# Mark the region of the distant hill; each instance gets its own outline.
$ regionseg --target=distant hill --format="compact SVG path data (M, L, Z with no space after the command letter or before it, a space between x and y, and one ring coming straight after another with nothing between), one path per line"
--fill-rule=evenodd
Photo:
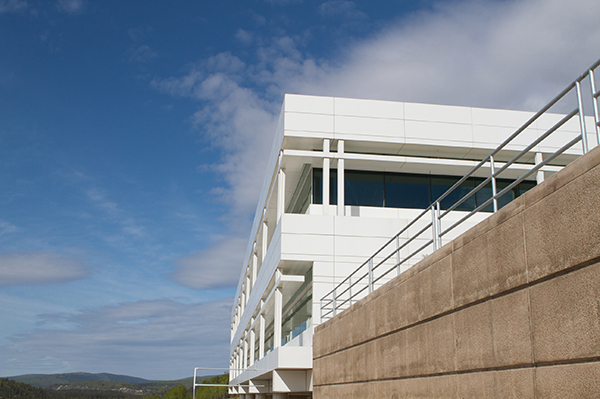
M32 374L9 377L7 379L28 384L36 387L45 388L55 385L59 385L70 384L76 382L100 381L120 383L137 384L152 383L157 381L148 380L140 378L122 375L118 375L106 373L99 373L95 374L89 373L78 372L76 373L52 374Z

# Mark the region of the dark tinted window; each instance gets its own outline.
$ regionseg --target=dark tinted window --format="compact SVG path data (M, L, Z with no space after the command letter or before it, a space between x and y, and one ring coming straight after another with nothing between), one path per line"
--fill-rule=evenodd
M352 205L370 206L379 207L383 207L384 203L384 174L379 172L357 171L345 170L345 205Z
M430 181L430 175L400 174L387 173L385 176L385 207L402 208L425 209L431 204Z

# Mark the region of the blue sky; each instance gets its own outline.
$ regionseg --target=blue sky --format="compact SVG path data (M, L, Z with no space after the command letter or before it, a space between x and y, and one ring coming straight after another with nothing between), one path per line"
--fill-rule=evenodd
M194 367L223 367L227 366L230 310L273 131L284 92L537 110L600 56L600 2L593 0L346 1L272 0L222 1L0 0L0 279L0 376L81 371L126 374L152 379L173 379L191 376Z

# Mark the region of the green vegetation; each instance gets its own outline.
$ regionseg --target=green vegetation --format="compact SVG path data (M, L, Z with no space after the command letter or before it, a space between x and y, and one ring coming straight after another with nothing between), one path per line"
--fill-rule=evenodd
M142 383L138 383L103 381L81 381L63 384L58 384L45 388L35 387L31 385L9 379L0 378L0 399L127 399L192 399L192 378L174 381L162 381ZM223 387L196 387L196 399L232 399L238 397L228 395L228 390L226 386L228 382L228 376L226 374L206 379L201 382L208 384L223 384ZM52 380L51 378L41 378L45 382Z
M0 399L11 399L15 398L24 399L50 399L49 393L42 389L23 383L10 380L4 378L0 378Z
M220 399L233 398L233 396L228 395L228 390L226 386L222 387L197 387L195 395L196 399ZM203 383L210 384L222 384L227 385L229 380L227 374L222 375L214 377L203 381Z
M93 374L80 372L78 373L51 374L31 374L13 377L9 377L12 380L28 384L37 387L45 388L55 385L61 385L84 381L88 382L97 381L138 384L143 383L152 383L153 381L146 380L141 378L104 373ZM191 378L190 380L190 387L191 385Z

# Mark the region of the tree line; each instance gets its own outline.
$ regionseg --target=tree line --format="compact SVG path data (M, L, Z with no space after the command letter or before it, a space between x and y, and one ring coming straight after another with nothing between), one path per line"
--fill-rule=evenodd
M111 390L72 390L64 391L39 388L26 384L3 378L0 378L0 399L140 399L140 395ZM227 391L227 387L200 387L196 388L196 399L232 399L238 397L228 395ZM142 399L192 399L192 391L181 384L168 390L162 396L157 394L143 396ZM216 384L228 384L228 375L222 375L203 381L203 383Z

